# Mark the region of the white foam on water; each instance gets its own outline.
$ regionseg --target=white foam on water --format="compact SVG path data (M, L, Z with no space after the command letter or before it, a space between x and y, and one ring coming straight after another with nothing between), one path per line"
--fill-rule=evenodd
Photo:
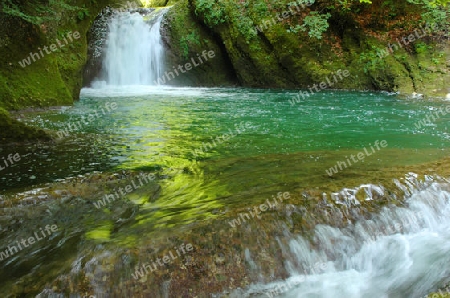
M164 53L160 31L161 21L164 15L163 13L158 16L154 24L150 24L144 20L144 17L138 13L123 12L115 15L111 20L109 26L109 32L106 44L105 53L105 58L103 62L103 68L105 80L108 85L153 85L157 78L162 76L164 67L163 62Z
M303 237L298 236L290 240L289 247L281 247L293 257L284 261L284 265L291 277L286 280L263 285L259 284L251 286L245 293L240 293L240 297L326 297L347 298L384 297L388 298L422 297L433 291L436 291L438 286L449 281L450 273L450 200L449 183L432 183L427 187L414 192L406 202L408 206L385 208L371 219L360 221L343 229L322 225L316 226L312 244Z
M91 88L82 88L80 95L83 99L83 97L99 98L106 97L127 97L151 95L178 96L187 96L191 97L200 96L207 92L211 92L212 88L202 88L180 87L161 86L143 85L132 85L114 86L102 84L98 82Z

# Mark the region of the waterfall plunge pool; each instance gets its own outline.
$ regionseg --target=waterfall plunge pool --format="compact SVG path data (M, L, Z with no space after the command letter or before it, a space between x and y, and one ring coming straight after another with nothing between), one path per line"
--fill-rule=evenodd
M448 283L448 220L449 216L448 176L448 116L443 116L419 128L415 125L448 103L402 100L385 93L326 91L314 95L292 107L288 101L296 95L296 91L232 88L185 88L141 86L106 86L102 88L83 90L81 100L71 108L27 114L23 121L35 126L56 131L110 102L118 104L116 109L97 118L66 138L51 145L37 144L14 149L23 159L5 170L2 179L3 197L2 226L16 227L1 241L8 244L36 227L52 222L63 228L55 239L32 251L22 252L3 265L1 292L15 294L27 291L44 296L60 292L98 295L104 297L166 295L177 297L191 291L201 296L213 293L222 297L227 288L236 297L271 294L282 283L290 281L288 289L276 293L289 297L420 297ZM193 254L137 282L131 278L134 269L182 243L192 243L195 248ZM158 179L101 210L94 207L94 202L142 172L155 173ZM293 197L279 209L266 211L262 219L252 219L232 229L227 222L280 191L289 191ZM389 146L330 177L325 173L331 166L360 151L375 140L387 140ZM251 128L194 157L194 151L243 122L253 124ZM88 282L83 293L82 284L68 282L86 275ZM402 231L385 229L396 223L403 227ZM317 263L327 264L324 269L311 271ZM59 286L49 287L56 280Z

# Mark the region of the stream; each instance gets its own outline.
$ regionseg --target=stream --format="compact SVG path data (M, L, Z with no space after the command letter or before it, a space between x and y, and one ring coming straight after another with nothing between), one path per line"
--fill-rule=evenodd
M29 125L43 129L55 136L52 142L0 145L0 292L2 297L255 297L420 298L437 291L449 292L450 272L450 102L426 100L382 92L322 90L302 99L297 90L232 88L204 88L153 86L164 74L169 80L159 28L166 10L144 10L146 16L125 11L110 14L104 43L101 71L72 107L55 107L44 110L17 113L15 117Z
M22 121L34 126L59 132L72 127L51 144L30 144L19 147L3 147L0 156L19 153L22 159L1 172L2 208L1 220L3 249L48 224L57 224L58 232L2 260L1 292L10 296L32 294L47 297L61 293L83 295L82 289L96 297L149 296L140 282L130 277L139 266L183 242L193 244L195 251L208 250L194 258L206 268L190 281L197 296L223 295L221 288L203 286L199 280L226 263L236 266L227 256L240 256L239 274L228 269L212 277L218 285L227 285L235 274L245 276L246 287L228 292L231 297L270 296L299 297L420 297L448 283L450 247L448 156L450 143L448 125L450 116L444 115L422 126L421 120L449 103L401 99L395 94L361 92L323 91L292 105L289 101L296 95L296 91L232 88L185 88L141 86L108 86L82 90L81 100L70 108L66 107L22 115ZM169 267L165 275L152 277L151 288L161 288L155 297L190 297L186 289L176 287L174 279L180 269ZM250 217L233 228L230 222L269 199L273 199L279 192L289 192L292 199L282 202L279 209L262 212L259 219ZM126 196L116 195L116 199L97 209L99 200L125 184L134 185ZM130 182L151 173L156 178L136 185ZM340 162L347 162L337 172L329 176L329 169ZM228 239L234 244L226 249L217 243ZM229 233L225 238L207 238L211 234Z

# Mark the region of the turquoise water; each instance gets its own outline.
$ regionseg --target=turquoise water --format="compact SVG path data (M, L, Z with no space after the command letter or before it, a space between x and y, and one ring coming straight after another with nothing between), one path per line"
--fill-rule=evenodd
M19 152L22 160L0 173L2 194L15 194L38 187L48 186L48 182L61 181L69 191L80 188L80 193L56 209L50 201L26 210L23 206L4 211L3 221L9 225L9 212L26 214L29 231L21 231L27 236L35 226L42 226L53 220L65 231L73 231L62 237L71 241L54 239L52 244L38 251L40 258L22 255L23 261L15 261L8 264L15 277L3 276L7 281L2 287L11 291L15 279L29 274L39 289L47 282L65 273L78 255L89 254L94 246L104 242L115 249L134 248L163 245L152 239L160 239L225 216L232 217L235 211L257 205L279 192L289 192L296 198L306 190L313 190L320 195L367 183L378 185L403 176L415 165L435 161L448 156L450 146L449 129L449 115L442 116L420 128L415 126L434 110L447 107L450 103L403 99L391 94L362 92L324 91L293 105L288 101L296 95L295 91L211 88L157 88L135 86L110 89L84 89L80 100L72 107L24 115L23 121L41 128L57 131L81 121L85 121L78 130L49 144L31 144L20 147L3 147L0 156ZM110 189L92 179L72 185L70 177L79 177L80 182L96 171L122 174L123 170L157 172L158 196L154 197L155 189L146 185L131 194L112 207L101 210L94 208L90 200L95 200ZM325 170L373 145L377 141L385 140L388 146L330 177ZM57 256L47 262L42 260L58 242L62 245ZM46 276L42 278L29 272L36 266ZM4 246L13 241L14 235L7 234ZM105 112L105 107L115 103L118 107ZM116 219L121 218L132 218L125 225ZM220 222L228 232L228 220ZM99 116L88 118L96 110ZM116 279L124 272L118 269ZM114 179L109 185L115 188ZM54 271L45 269L48 264ZM54 190L50 184L49 194ZM149 253L140 256L145 259Z
M365 160L369 163L376 162L381 166L394 162L399 165L425 162L445 156L450 144L448 115L441 117L432 123L419 129L415 125L433 111L450 104L446 103L399 99L396 95L381 93L324 91L293 105L289 102L295 95L295 91L273 90L177 88L155 89L151 87L134 86L114 89L84 89L80 100L71 108L34 115L26 121L41 128L57 130L62 129L69 123L75 123L104 108L107 103L117 103L117 109L106 113L83 125L81 129L49 146L32 145L19 149L3 149L2 156L10 152L20 152L23 157L21 163L2 172L2 190L37 184L97 170L166 168L190 166L198 160L208 165L208 161L257 158L264 158L275 155L282 156L303 153L317 159L315 171L325 171L324 165L332 165L352 151L356 153L378 140L387 140L388 146L383 152ZM218 136L220 141L197 156L192 153L206 143L213 145ZM237 133L236 129L243 122L252 126L241 133ZM237 135L224 141L222 135L232 130ZM333 155L328 161L322 158L329 154Z
M229 205L244 206L253 201L257 203L277 191L319 189L326 191L337 191L342 187L354 187L363 183L381 184L385 169L418 164L437 160L448 155L450 144L448 121L450 116L446 115L419 129L415 125L433 111L450 104L446 102L427 102L416 100L406 100L384 93L325 91L314 95L294 105L288 101L296 95L295 91L210 88L164 88L132 86L112 89L84 89L80 100L71 108L32 115L27 122L46 129L59 130L85 119L81 129L57 141L52 145L32 145L17 150L23 155L22 162L6 170L2 178L3 189L12 193L25 187L99 171L117 172L121 170L158 171L162 188L161 196L157 202L143 206L148 212L142 218L162 227L181 224L205 218ZM362 162L355 163L331 177L325 171L365 149L371 152L370 147L377 141L385 140L388 146L364 158ZM101 114L90 122L86 120L94 112ZM105 107L114 103L118 106L108 112Z

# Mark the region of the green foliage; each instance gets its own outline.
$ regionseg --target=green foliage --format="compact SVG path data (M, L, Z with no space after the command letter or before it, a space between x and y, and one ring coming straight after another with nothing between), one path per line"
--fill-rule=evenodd
M3 13L16 17L18 17L26 21L35 25L40 25L47 22L56 22L61 20L62 14L67 11L79 11L78 18L84 19L88 14L88 9L82 7L72 6L66 2L70 0L48 0L48 3L33 2L31 0L27 5L30 9L26 10L23 5L19 5L16 0L3 0L4 4L2 10Z
M82 9L81 7L77 14L77 19L81 21L90 16L89 11L87 8L83 7Z
M224 23L228 20L228 16L227 16L225 7L225 3L221 1L207 0L196 0L196 7L195 12L197 16L201 14L204 16L206 24L211 27Z
M18 17L28 22L33 24L38 25L46 21L45 17L29 15L23 12L22 11L18 5L12 2L12 0L5 0L2 11L4 13L11 16Z
M419 42L415 44L415 52L418 54L423 54L427 52L430 48L428 45L422 42Z
M180 42L180 46L184 60L188 58L190 45L194 45L200 46L201 44L200 40L200 36L197 31L198 30L195 30L188 34L188 35L181 37Z
M450 24L448 16L449 12L448 8L444 7L449 1L424 0L407 0L408 3L419 5L425 10L422 14L422 19L427 23L432 26L437 25L441 29L447 29Z
M255 16L259 18L264 17L266 16L269 10L268 9L267 3L263 1L258 2L254 4L253 9L255 13ZM248 3L246 2L245 2L246 4ZM246 6L245 8L247 8Z
M237 29L237 30L244 38L249 45L251 39L257 35L254 24L251 18L246 14L240 12L244 9L249 9L249 8L246 4L242 5L235 3L231 4L235 6L230 10L234 13L231 14L233 23Z
M365 4L369 4L373 3L369 0L356 0L358 1L352 0L337 0L337 1L333 3L329 3L328 9L344 11L345 12L350 12L353 8L354 4L365 3Z
M370 50L369 51L365 51L360 54L359 60L364 66L364 73L368 74L370 70L371 71L378 69L376 68L383 68L385 65L384 57L380 57L380 53L383 53L385 50L372 45Z
M252 9L247 1L238 3L234 1L225 1L203 0L196 0L196 7L195 11L196 15L203 15L206 25L212 28L226 22L230 23L235 30L249 43L252 37L256 36L256 32L254 28L254 24L249 15L242 12ZM256 6L261 12L267 9L267 4L261 4Z
M330 13L322 14L317 13L319 12L314 11L304 18L302 25L297 25L288 31L296 33L300 30L305 32L308 31L308 35L313 38L322 39L322 34L328 29L329 25L328 20L331 15Z
M369 0L338 0L334 1L328 0L283 0L277 1L255 0L242 0L238 1L226 0L222 1L208 0L193 0L196 16L202 16L206 25L210 28L214 28L224 23L228 23L234 38L241 36L249 43L257 34L255 25L275 19L271 29L265 26L266 30L271 30L275 33L280 24L289 24L288 32L297 33L301 31L306 32L311 38L322 39L323 33L329 29L329 20L333 15L333 19L354 19L359 13L372 5L376 6L374 11L383 8L389 12L384 15L385 21L394 20L405 13L405 5L413 4L422 6L424 20L432 25L438 23L441 30L449 26L448 10L441 5L448 3L450 0L408 0L399 2L394 0L386 0L373 2ZM284 21L276 16L287 11L291 15ZM294 12L291 6L301 7L303 10L301 14ZM301 16L304 12L309 14L305 17Z
M446 6L450 1L450 0L432 0L431 2L430 0L430 5L435 6L435 7L438 6Z

